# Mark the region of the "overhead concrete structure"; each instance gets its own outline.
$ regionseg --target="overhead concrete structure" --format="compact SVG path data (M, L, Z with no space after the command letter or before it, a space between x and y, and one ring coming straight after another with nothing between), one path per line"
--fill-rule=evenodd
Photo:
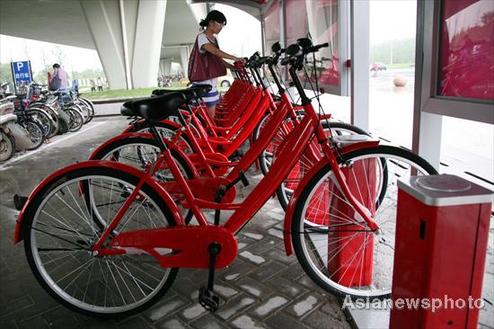
M81 5L94 42L110 84L114 88L134 88L146 87L154 85L157 77L167 0L149 1L97 0L95 1L80 1Z
M206 16L206 4L191 5L188 1L182 0L88 0L72 1L50 0L2 0L0 4L0 34L92 49L97 50L111 89L155 86L161 59L166 59L181 63L186 69L188 57L183 55L194 41L198 30L198 20Z

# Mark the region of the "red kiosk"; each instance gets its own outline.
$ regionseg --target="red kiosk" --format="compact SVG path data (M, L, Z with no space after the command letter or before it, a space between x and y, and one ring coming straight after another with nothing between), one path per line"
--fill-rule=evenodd
M406 181L399 181L396 237L392 295L393 305L390 321L390 328L477 328L486 253L493 192L456 176L448 175L413 177ZM409 307L412 300L419 301L418 307Z

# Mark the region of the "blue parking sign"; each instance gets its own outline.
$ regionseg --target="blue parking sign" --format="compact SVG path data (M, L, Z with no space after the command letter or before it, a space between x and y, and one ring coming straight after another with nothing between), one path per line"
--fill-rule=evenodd
M29 84L33 81L32 76L32 72L31 68L30 61L21 61L17 62L11 62L11 66L13 79L16 86L25 85Z

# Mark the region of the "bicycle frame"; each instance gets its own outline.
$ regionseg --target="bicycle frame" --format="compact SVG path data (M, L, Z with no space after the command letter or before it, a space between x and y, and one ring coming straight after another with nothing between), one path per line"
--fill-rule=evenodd
M360 203L354 197L338 164L334 149L319 121L318 115L301 89L303 106L307 114L291 132L279 153L279 158L273 164L269 173L258 184L245 200L241 204L211 202L195 198L194 194L173 159L170 150L162 143L163 151L155 165L151 166L144 177L149 177L153 175L154 167L159 167L160 161L166 161L176 180L178 186L182 189L188 204L199 224L198 226L183 226L176 228L168 228L132 231L119 234L109 243L107 248L103 246L107 238L116 227L130 205L138 195L139 189L143 183L139 182L116 216L105 230L91 250L99 255L105 255L126 254L126 248L138 248L157 258L162 266L171 267L208 268L209 256L206 247L213 243L220 244L226 252L219 259L216 268L224 267L233 261L232 252L237 250L235 236L241 229L267 201L295 164L308 145L311 139L315 137L321 147L325 162L329 165L337 181L348 200L367 224L371 230L377 230L378 226ZM223 225L211 225L199 209L203 207L236 210ZM156 252L153 248L167 248L178 252L162 255ZM301 88L300 82L296 77L296 70L292 67L290 72L297 88ZM155 135L159 136L158 130L152 125L151 130Z

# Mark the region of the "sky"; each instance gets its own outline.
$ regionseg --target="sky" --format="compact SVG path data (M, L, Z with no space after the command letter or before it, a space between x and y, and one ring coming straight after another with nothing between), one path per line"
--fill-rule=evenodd
M417 4L416 0L371 0L369 8L370 14L370 44L376 44L391 40L410 38L414 38L416 33L416 18Z
M97 69L102 67L97 53L94 49L89 49L69 46L59 45L47 42L33 40L13 37L4 35L0 35L0 63L7 63L11 61L31 60L32 70L36 72L43 69L45 61L48 66L58 61L58 54L61 50L66 55L63 61L63 65L68 72L74 71L82 71L86 69Z
M66 54L63 64L67 71L78 71L102 68L96 50L54 44L45 42L0 35L0 63L7 63L11 61L31 59L33 71L38 71L42 69L45 63L50 65L58 61L57 53L61 50ZM416 0L370 0L370 41L371 45L395 39L401 39L415 36ZM248 56L257 50L261 50L260 24L255 18L233 7L217 4L216 8L224 13L227 18L227 25L219 35L220 46L227 52L239 56Z

